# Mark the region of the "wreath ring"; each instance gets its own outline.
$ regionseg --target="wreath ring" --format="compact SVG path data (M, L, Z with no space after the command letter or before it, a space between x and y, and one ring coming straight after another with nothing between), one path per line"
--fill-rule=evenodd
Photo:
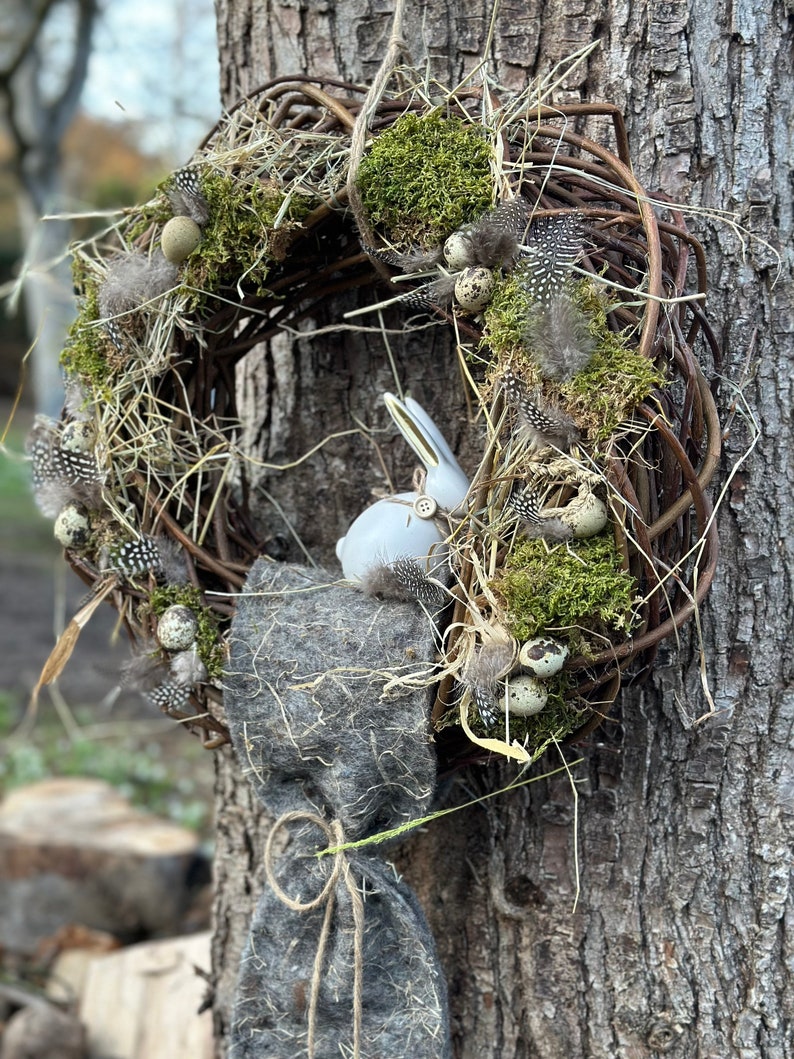
M549 107L472 90L433 102L417 89L382 98L369 113L370 146L351 182L363 192L348 206L350 138L366 102L365 89L346 83L289 76L262 86L231 109L204 140L190 163L162 186L154 198L75 250L75 279L81 310L64 353L68 398L59 422L39 421L29 442L39 506L61 524L67 560L94 592L111 599L142 661L135 678L156 704L207 733L208 746L227 740L220 705L225 636L249 568L267 547L250 502L249 470L241 450L236 370L245 354L344 289L371 288L376 301L385 277L401 271L416 244L439 275L447 271L438 250L454 222L441 220L441 233L413 217L413 230L394 231L366 191L365 171L379 143L396 142L435 122L478 137L490 152L489 205L462 203L457 229L469 233L507 199L520 200L528 215L518 239L541 244L556 222L575 216L587 244L567 277L601 320L601 339L650 373L604 428L581 413L582 398L561 401L577 427L583 463L598 471L617 567L632 583L630 612L608 628L601 617L570 650L556 696L569 716L553 737L578 738L603 720L628 668L649 669L659 644L695 614L713 579L719 549L707 488L719 458L721 434L712 390L698 359L718 368L719 348L705 316L706 261L701 245L687 230L681 210L644 190L633 175L623 117L610 103ZM560 406L560 384L533 374L524 336L498 307L468 312L426 278L409 287L427 310L455 327L475 400L488 424L482 465L475 476L470 509L499 526L523 461L535 459L537 443L504 466L504 432L517 414L500 380L512 371L526 394ZM446 669L439 678L433 718L449 763L473 753L454 722L461 690L477 690L467 675L484 642L470 616L500 625L517 605L506 590L516 525L487 538L498 567L485 563L482 535L475 524L459 531ZM160 249L166 225L176 218L199 231L199 243L180 260L166 259ZM164 646L160 626L165 613L181 607L188 627L189 648ZM496 266L497 286L527 286L524 253ZM558 476L553 484L558 508L576 489ZM613 149L584 134L586 125L613 139ZM480 729L475 754L493 747Z

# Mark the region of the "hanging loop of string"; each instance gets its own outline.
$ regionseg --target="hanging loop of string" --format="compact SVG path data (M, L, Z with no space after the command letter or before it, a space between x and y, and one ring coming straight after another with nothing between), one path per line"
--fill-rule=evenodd
M371 118L381 100L387 84L401 59L409 61L408 48L402 34L403 16L407 0L396 0L391 32L384 57L366 95L352 130L347 187L348 200L362 239L367 244L373 244L373 235L366 218L357 184L358 169L363 156Z

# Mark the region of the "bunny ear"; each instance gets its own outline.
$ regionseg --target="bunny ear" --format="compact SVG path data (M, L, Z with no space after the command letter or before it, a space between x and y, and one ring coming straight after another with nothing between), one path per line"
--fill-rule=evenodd
M413 399L408 396L405 400L405 406L414 417L422 426L425 433L432 441L441 461L457 466L457 461L449 445L441 431L429 414Z
M435 424L423 409L414 401L409 398L404 403L387 391L383 396L386 407L400 432L420 460L428 470L437 467L452 454Z
M439 504L450 511L456 510L467 495L470 484L468 478L458 464L449 446L437 426L423 408L409 397L403 402L390 393L385 393L384 400L388 410L403 437L426 468L427 474L424 487L427 494Z

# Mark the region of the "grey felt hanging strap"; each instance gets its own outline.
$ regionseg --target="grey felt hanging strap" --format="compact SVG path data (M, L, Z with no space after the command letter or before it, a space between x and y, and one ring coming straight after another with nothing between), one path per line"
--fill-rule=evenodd
M430 932L415 898L382 857L382 844L317 856L320 851L374 835L426 814L435 782L435 754L427 731L436 630L418 604L376 601L338 584L328 572L258 561L251 570L232 625L224 701L235 748L244 771L268 811L278 817L266 844L266 886L257 906L242 959L232 1026L230 1059L337 1059L342 1055L366 1059L444 1059L450 1054L446 989Z

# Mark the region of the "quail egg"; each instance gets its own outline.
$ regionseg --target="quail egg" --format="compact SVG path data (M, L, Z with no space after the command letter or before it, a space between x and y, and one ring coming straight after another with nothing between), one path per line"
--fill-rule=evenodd
M578 497L560 513L560 519L571 528L575 538L585 538L593 536L603 530L608 520L608 512L606 504L591 492L585 492Z
M93 450L96 442L96 432L93 424L84 420L74 420L65 424L61 433L61 448L67 451L78 453L87 453Z
M62 508L55 520L54 527L54 535L56 539L64 548L77 549L85 546L90 539L91 531L91 526L88 512L84 505L76 501L69 501Z
M472 252L471 241L463 231L459 230L450 235L445 242L443 252L448 267L453 271L459 271L464 269L472 263Z
M561 670L569 654L569 649L565 644L548 637L535 637L522 644L519 654L519 661L522 667L529 670L537 677L544 679L554 675Z
M510 714L518 716L531 716L542 711L548 701L548 692L544 685L533 676L522 674L512 678L506 683L504 697L504 704Z
M198 632L198 619L190 608L181 604L174 604L166 609L161 616L157 624L156 636L162 647L169 651L186 651L195 643Z
M474 312L481 310L491 301L495 281L493 271L481 266L473 266L463 270L455 283L454 291L456 300L463 309Z
M174 264L180 264L196 249L201 239L201 229L192 218L184 216L178 216L170 219L164 226L161 238L161 247L163 254L168 261Z

